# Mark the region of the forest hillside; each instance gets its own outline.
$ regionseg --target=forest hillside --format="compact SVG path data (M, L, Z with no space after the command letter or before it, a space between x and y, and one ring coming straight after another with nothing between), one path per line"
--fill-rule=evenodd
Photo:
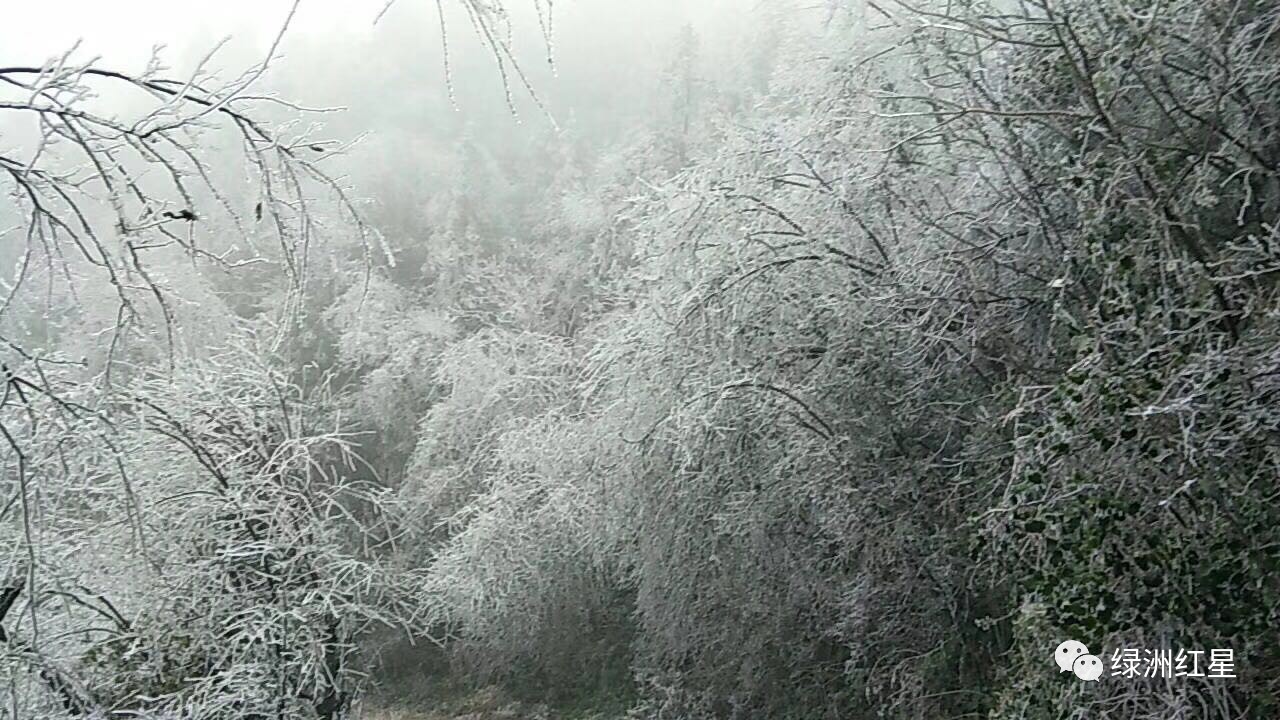
M521 12L474 0L445 4L397 2L404 34L448 51L429 65L401 44L354 71L308 38L305 68L264 76L272 55L240 75L117 72L85 56L0 69L0 344L5 384L0 412L0 718L799 720L883 718L1280 718L1280 4L1270 0L846 0L718 4L636 44L589 37L588 21L556 27L560 4L531 0ZM1055 657L1070 640L1106 666L1093 680ZM308 113L310 98L352 106L347 114Z

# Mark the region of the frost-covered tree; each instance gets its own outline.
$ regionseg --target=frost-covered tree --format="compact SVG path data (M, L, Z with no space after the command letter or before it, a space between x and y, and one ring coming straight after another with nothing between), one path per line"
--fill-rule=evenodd
M11 433L0 615L18 701L34 711L339 717L365 685L360 658L372 627L399 625L441 647L450 674L432 689L497 684L531 699L601 705L640 718L1079 717L1272 717L1280 659L1269 635L1280 618L1276 492L1277 293L1277 8L1265 2L880 0L761 7L771 26L746 42L677 31L645 114L603 146L567 122L514 149L473 127L452 150L404 151L378 183L394 187L369 214L389 230L387 253L367 251L356 226L321 250L299 234L339 228L336 209L287 179L320 154L301 144L246 166L295 196L272 213L273 197L227 196L223 221L148 184L124 202L154 241L187 229L141 265L122 253L123 294L72 280L113 271L86 259L33 264L0 316L15 346L46 353L10 364L3 427ZM1047 657L1065 636L1097 648L1234 648L1238 678L1064 683ZM524 85L501 4L464 1L462 10L514 89ZM229 281L189 267L204 256L255 261ZM32 258L77 238L45 217ZM243 131L233 116L181 96L199 122ZM32 282L76 287L82 302L47 302ZM439 162L430 192L404 185L426 158ZM246 231L232 245L204 228L238 219ZM69 185L109 210L105 182ZM241 249L263 232L301 242ZM326 260L289 270L290 258L320 252ZM85 214L105 234L115 216ZM550 2L535 14L550 38ZM213 189L225 167L206 165Z
M818 31L801 17L784 34L784 55L752 109L715 122L674 175L646 186L619 212L633 259L613 281L621 300L578 335L583 360L572 403L555 407L537 426L539 436L560 445L524 477L553 478L557 494L525 496L529 484L506 481L510 444L490 450L489 488L458 516L474 520L446 544L433 589L482 638L516 647L529 641L505 631L560 579L570 589L578 571L532 558L578 558L583 546L604 549L620 600L634 602L633 666L655 717L947 716L990 712L1002 717L1066 716L1084 704L1146 718L1169 711L1224 718L1268 712L1276 657L1264 638L1276 620L1271 391L1274 363L1275 160L1274 9L1266 5L1168 6L1117 0L1104 3L855 3L835 8ZM1237 685L1109 686L1085 699L1041 669L1052 638L1079 635L1103 647L1193 644L1233 647L1249 669ZM581 511L559 522L574 533L518 532L550 496ZM593 447L594 470L581 471L580 447ZM496 583L503 567L521 583Z
M157 57L137 74L110 68L71 51L42 65L0 67L0 118L5 146L0 152L0 249L8 269L0 309L4 388L0 414L4 451L0 490L0 672L8 689L5 709L16 717L164 716L337 717L346 714L362 680L354 641L371 622L404 627L417 614L411 592L393 584L413 575L381 568L397 538L380 491L360 484L364 473L321 382L295 388L281 360L280 343L296 327L316 247L351 248L359 259L373 238L342 185L323 166L337 148L295 120L298 109L258 87L281 42L277 35L264 60L238 76L224 77L211 54L187 76L172 76ZM221 280L224 272L248 281L239 287Z

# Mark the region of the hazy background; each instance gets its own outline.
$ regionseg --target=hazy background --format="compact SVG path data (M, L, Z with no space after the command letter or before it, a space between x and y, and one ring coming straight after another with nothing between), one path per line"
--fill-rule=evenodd
M126 83L92 75L62 83L73 113L50 108L17 80L0 87L0 584L0 719L98 716L341 719L348 700L367 699L362 720L694 720L991 717L1276 718L1280 691L1280 507L1274 481L1280 474L1280 222L1280 3L1154 2L1138 23L1134 0L1055 0L1060 27L1036 3L839 0L399 0L376 26L383 0L303 1L272 66L234 106L269 128L269 143L189 101L179 124L122 138L117 126L169 107ZM71 63L140 74L160 43L170 79L180 79L227 37L202 87L225 87L265 57L293 3L281 0L0 3L0 68L36 65L84 40ZM1049 660L1066 637L1092 648L1232 649L1239 678L1117 678L1084 688ZM458 5L510 5L513 48L540 103L496 59ZM450 99L437 8L444 5L456 99ZM550 49L536 11L555 4ZM304 114L292 104L345 110Z
M588 168L612 148L637 145L637 137L679 127L695 110L672 111L683 95L751 84L742 80L771 46L759 38L771 32L770 6L754 0L561 0L553 3L552 68L533 0L509 1L514 51L543 109L509 70L510 105L494 55L468 21L460 3L444 3L455 100L450 102L439 21L435 0L397 0L376 23L384 1L302 0L270 67L251 93L270 94L303 106L341 109L304 117L303 123L321 123L317 137L359 142L326 166L351 186L353 197L370 202L370 219L398 250L431 244L421 233L431 206L458 206L471 223L490 224L487 234L524 236L519 215L539 200L528 192L546 186L545 174L569 166ZM0 50L5 64L39 64L80 43L74 57L83 62L101 56L100 66L140 73L157 47L170 77L187 77L211 49L225 42L209 64L228 81L264 58L293 6L289 0L194 2L131 0L107 3L71 0L45 3L9 3L0 17ZM0 117L0 149L28 144L35 117L12 112ZM102 104L129 102L125 94L103 93ZM812 9L816 18L827 13L821 2Z
M271 69L257 87L308 106L345 107L344 116L327 116L330 132L349 137L365 133L413 145L458 139L464 132L489 136L488 141L502 143L504 137L518 143L553 126L511 75L516 116L509 111L494 57L474 31L458 3L446 3L450 59L456 93L456 107L449 102L436 3L422 0L397 0L375 25L383 1L303 0L293 18ZM711 65L731 63L735 36L743 31L755 0L563 0L554 3L553 72L547 63L547 52L532 1L510 2L516 55L560 130L574 134L611 135L625 129L650 100L652 89L668 64L676 38L688 33L721 38L714 48L703 42ZM227 40L212 64L232 75L264 57L293 5L287 0L204 2L137 0L104 3L81 0L42 3L7 3L0 17L0 48L6 64L38 64L80 43L76 58L101 57L103 66L139 72L157 47L174 77L186 74L219 42Z

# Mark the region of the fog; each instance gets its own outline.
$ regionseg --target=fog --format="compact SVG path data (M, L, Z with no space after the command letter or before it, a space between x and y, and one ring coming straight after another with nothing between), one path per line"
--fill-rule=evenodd
M271 55L268 69L251 89L321 113L295 113L324 137L342 145L346 156L335 174L354 178L357 198L377 203L379 194L403 193L402 172L416 178L419 200L426 189L446 189L459 172L454 157L466 147L489 156L489 172L517 175L525 171L530 144L552 142L594 155L650 123L653 108L671 94L672 56L683 36L698 37L698 73L708 84L735 75L753 53L752 46L778 17L744 0L572 1L555 3L552 26L544 29L538 18L546 9L539 3L516 3L509 8L513 55L527 83L504 58L505 72L459 2L442 5L443 18L433 2L353 3L309 0L294 7L292 2L177 3L129 0L121 3L70 2L13 4L0 31L8 55L35 64L75 49L72 62L100 58L100 66L137 72L156 58L171 76L184 77L199 68L227 82ZM0 117L27 146L32 143L30 118ZM114 113L136 98L105 92L95 98Z
M187 75L215 48L220 48L208 66L231 75L263 59L289 19L269 72L258 84L258 90L280 94L304 106L344 108L344 115L328 120L348 132L394 133L410 126L415 134L454 139L462 127L483 128L494 136L527 137L549 125L585 125L594 132L618 133L631 117L642 112L680 34L688 29L702 37L711 54L706 63L731 62L756 23L764 22L749 0L658 0L647 2L563 0L555 4L550 38L544 36L533 2L509 7L514 53L536 93L545 99L546 113L539 110L516 76L509 77L516 113L511 114L494 54L472 27L461 4L447 4L444 15L456 102L450 102L446 81L443 38L436 6L429 2L302 2L291 16L292 2L233 0L215 3L178 3L144 0L105 3L69 1L49 3L10 3L0 33L6 55L36 64L77 47L76 58L100 57L104 66L139 71L158 47L161 60L177 76Z
M0 1L0 720L846 720L938 718L1272 719L1280 696L1280 413L1280 4L1126 0L448 0Z

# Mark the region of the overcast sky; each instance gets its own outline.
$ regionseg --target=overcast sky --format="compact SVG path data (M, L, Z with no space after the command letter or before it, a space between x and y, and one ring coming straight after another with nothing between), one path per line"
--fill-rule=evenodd
M131 64L144 61L153 45L162 44L177 48L234 33L241 35L236 41L249 47L265 38L252 39L244 35L246 30L266 36L286 16L290 3L283 0L221 0L217 2L160 0L50 0L46 2L19 2L11 0L5 3L0 30L0 48L9 61L19 58L37 60L62 51L79 39L88 55L101 55L111 64ZM306 2L297 19L296 30L312 32L322 31L345 19L356 20L360 14L370 15L360 2L336 2L332 0ZM366 17L363 24L368 25L372 17Z
M439 108L448 106L435 0L398 0L375 26L385 0L301 0L271 72L259 83L258 92L275 92L302 104L347 107L354 113L342 122L353 132L390 132L389 121L404 130L440 124ZM162 60L179 78L220 41L228 39L214 62L233 76L262 58L290 11L293 0L0 0L0 64L38 64L80 42L79 60L100 56L102 65L134 72L144 67L154 46L165 45ZM557 119L590 117L607 107L617 114L619 93L634 93L668 66L675 37L688 25L701 35L730 36L760 0L554 0L554 7L556 76L549 71L532 0L506 0L514 18L516 55ZM459 0L443 0L448 11L449 43L461 122L509 123L496 64L468 23ZM524 118L540 114L518 91L515 96Z
M2 1L0 13L0 54L6 63L37 63L81 41L82 57L101 56L106 64L130 68L145 63L153 46L165 44L168 63L179 66L228 36L227 57L245 58L264 52L289 13L293 0L45 0L41 2ZM597 48L651 42L671 34L685 24L702 25L736 6L747 7L757 0L555 0L556 41L570 48L593 45ZM434 0L398 0L377 26L373 24L385 0L302 0L284 43L285 62L297 62L298 47L314 48L318 39L331 39L334 52L353 46L376 47L378 43L419 43L436 52L440 43ZM535 63L543 53L532 9L534 0L507 0L518 28L517 43L527 63ZM450 9L452 49L462 52L477 41L457 8L458 0L445 0Z
M270 93L307 106L342 107L346 112L310 117L323 123L322 136L339 140L364 138L346 165L353 179L364 181L392 166L400 183L416 165L448 169L439 159L465 142L477 142L495 152L519 153L553 127L512 80L519 121L510 114L494 59L467 22L459 0L445 0L457 107L448 101L435 0L400 0L374 25L385 0L302 0L270 72L259 81L255 92ZM773 0L554 0L556 75L550 72L532 0L507 0L513 15L516 53L560 129L598 149L638 128L664 102L653 94L671 63L678 37L689 26L704 39L698 43L703 59L706 72L742 66L731 54L754 43L735 40L754 23L752 9ZM155 45L165 45L162 57L171 77L183 77L212 47L229 38L214 63L232 77L262 59L289 13L293 0L0 0L0 65L39 64L81 42L76 58L83 62L100 55L102 66L133 72L143 69ZM32 122L28 116L0 114L0 148L22 144L23 135L13 122ZM103 88L104 103L116 97Z

